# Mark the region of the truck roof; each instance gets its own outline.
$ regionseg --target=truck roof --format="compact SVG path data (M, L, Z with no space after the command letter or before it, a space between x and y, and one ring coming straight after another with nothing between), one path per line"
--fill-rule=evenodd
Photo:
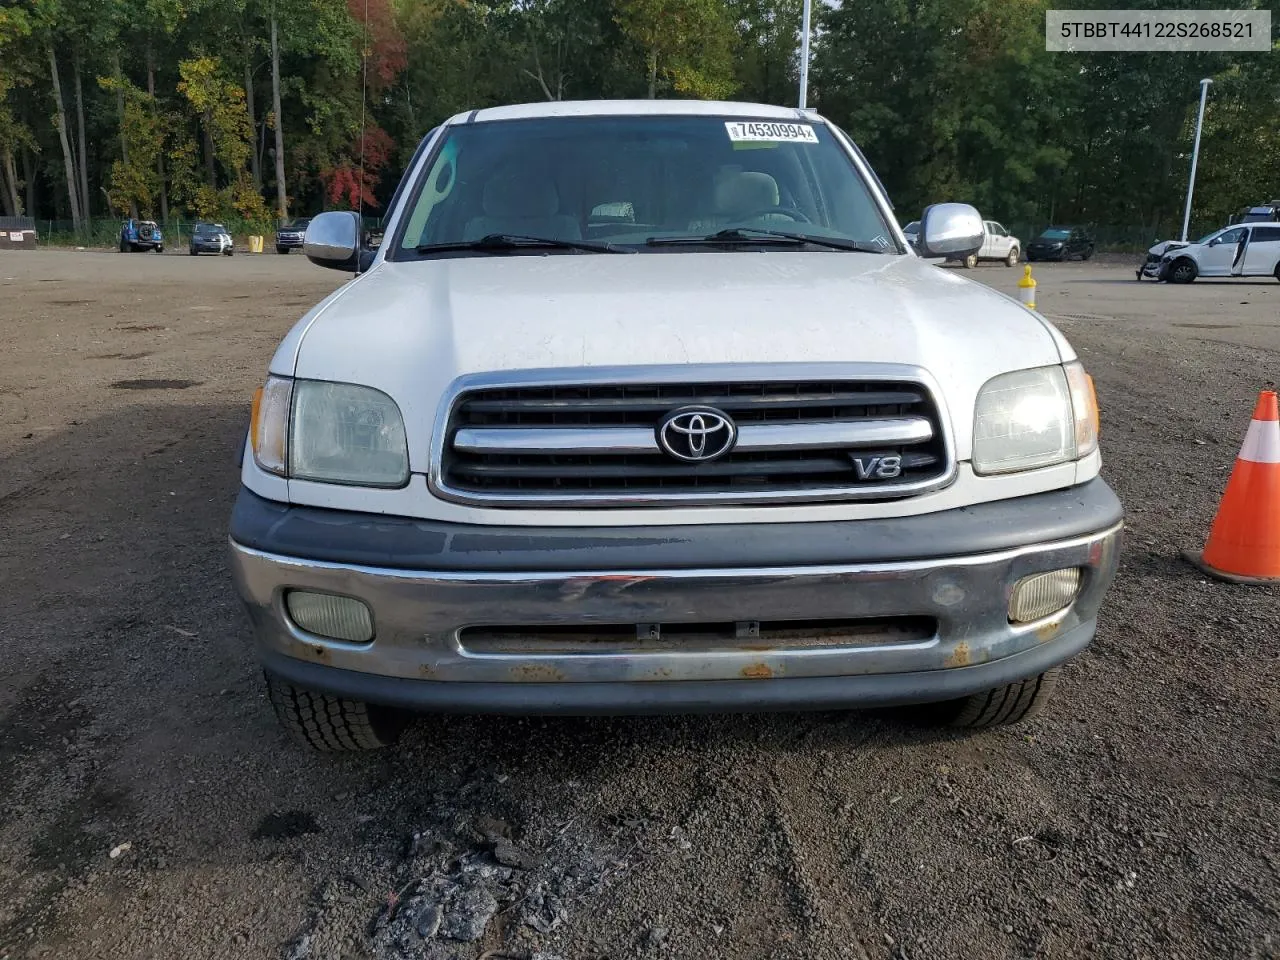
M593 100L589 101L554 101L494 107L465 112L450 118L448 124L559 117L608 116L722 116L785 120L791 122L816 120L816 112L796 108L751 103L690 100Z

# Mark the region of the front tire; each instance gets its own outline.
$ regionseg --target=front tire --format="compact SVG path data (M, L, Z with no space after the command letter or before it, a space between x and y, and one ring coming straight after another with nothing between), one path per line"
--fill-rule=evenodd
M1011 268L1016 266L1019 261L1019 257L1020 253L1017 247L1012 247L1005 260L1006 266Z
M1192 282L1198 277L1198 268L1193 260L1185 256L1174 261L1169 270L1168 277L1169 282L1181 284L1187 284Z
M224 252L224 255L229 257L234 255L234 251L232 248L230 248Z
M1094 247L1090 246L1085 249L1082 255L1082 260L1087 261L1091 258L1094 252Z
M1054 668L1042 674L953 701L936 704L934 718L941 723L955 728L978 729L1010 725L1034 717L1040 713L1051 698L1059 678L1061 668Z
M320 752L350 752L383 748L395 743L407 722L407 716L388 708L299 688L267 674L266 679L269 697L278 720L293 739Z

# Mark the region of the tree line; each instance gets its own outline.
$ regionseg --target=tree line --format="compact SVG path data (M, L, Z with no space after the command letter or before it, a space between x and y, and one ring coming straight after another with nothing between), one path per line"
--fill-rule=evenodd
M697 97L794 104L798 88L799 0L0 0L0 211L75 222L106 216L233 218L255 222L359 205L376 216L424 132L460 110L531 100ZM907 220L929 202L963 199L1002 221L1073 221L1166 227L1180 219L1201 77L1213 77L1197 184L1196 220L1219 223L1244 205L1280 197L1280 55L1273 53L1063 54L1044 50L1044 11L1063 0L884 0L838 4L816 0L809 101L858 140ZM1140 0L1144 7L1191 5L1170 0ZM1280 0L1267 0L1279 23Z

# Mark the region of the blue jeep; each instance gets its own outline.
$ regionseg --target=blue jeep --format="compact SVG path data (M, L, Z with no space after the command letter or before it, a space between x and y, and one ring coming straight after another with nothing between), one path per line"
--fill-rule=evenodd
M151 249L158 253L163 252L163 233L155 222L142 220L129 219L123 222L119 238L119 252L132 252Z

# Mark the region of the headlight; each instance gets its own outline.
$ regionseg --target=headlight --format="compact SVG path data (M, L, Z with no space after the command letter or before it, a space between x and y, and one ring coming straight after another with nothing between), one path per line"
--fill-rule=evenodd
M379 487L403 487L409 476L406 435L401 414L395 403L385 394L373 388L349 384L270 377L255 401L252 435L255 460L264 470L294 479Z
M985 475L1027 470L1069 461L1088 455L1096 448L1098 428L1097 411L1091 380L1077 361L1063 366L1052 366L1012 372L995 377L984 385L977 398L974 427L973 466L975 473Z

